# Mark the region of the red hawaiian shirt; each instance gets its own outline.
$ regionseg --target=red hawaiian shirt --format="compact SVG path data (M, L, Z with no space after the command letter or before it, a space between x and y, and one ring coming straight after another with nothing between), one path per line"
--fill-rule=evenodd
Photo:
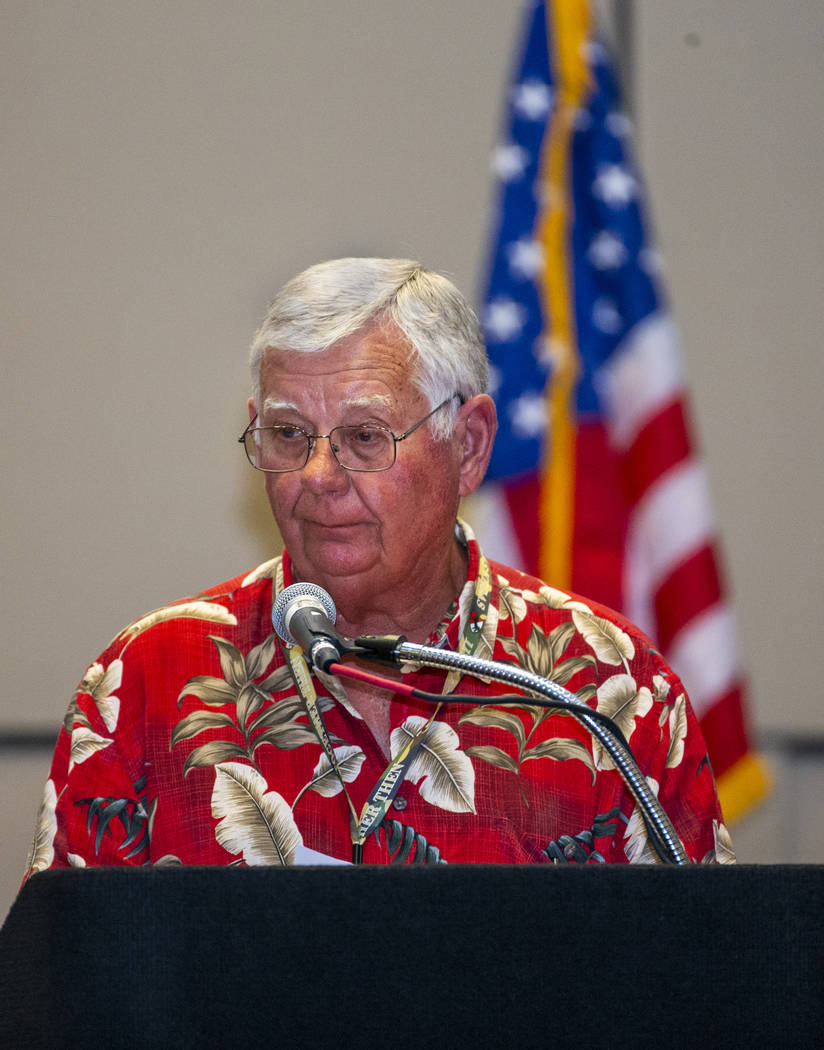
M427 691L478 695L479 705L433 707L413 698L389 694L392 756L385 755L346 697L344 680L315 674L312 681L329 741L324 751L271 624L273 597L293 581L287 553L251 572L159 610L127 626L88 669L69 707L56 747L29 862L29 873L49 867L170 863L209 865L347 862L352 858L352 814L361 814L392 759L415 736L415 749L391 806L363 844L363 863L467 863L656 862L633 798L604 750L573 717L534 706L499 706L490 699L509 688L456 673L411 669L404 679ZM431 642L513 664L552 679L616 721L693 861L733 861L701 732L680 681L640 631L614 612L486 559L467 530L460 533L470 555L467 582Z

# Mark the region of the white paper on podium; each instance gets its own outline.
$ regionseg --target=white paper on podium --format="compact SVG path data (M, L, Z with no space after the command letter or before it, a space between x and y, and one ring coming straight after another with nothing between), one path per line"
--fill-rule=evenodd
M341 865L350 865L350 862L326 855L308 848L300 844L295 851L293 865L298 866Z

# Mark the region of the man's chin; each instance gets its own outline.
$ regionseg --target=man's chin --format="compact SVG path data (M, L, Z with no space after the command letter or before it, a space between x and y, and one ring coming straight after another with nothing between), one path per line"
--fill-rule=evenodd
M307 549L301 559L292 559L296 577L308 582L313 582L323 585L324 581L335 581L342 582L348 579L356 579L370 573L378 566L374 548L368 551L360 550L349 545L324 543L316 548Z

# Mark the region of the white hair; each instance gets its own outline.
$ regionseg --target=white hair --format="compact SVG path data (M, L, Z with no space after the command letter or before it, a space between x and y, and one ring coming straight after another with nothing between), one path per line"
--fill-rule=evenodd
M465 400L487 390L488 362L476 315L456 287L446 278L406 259L345 258L320 263L298 274L278 292L251 343L250 364L255 404L259 407L261 363L265 352L293 351L310 353L324 350L368 324L383 321L393 322L411 344L412 380L427 399L431 410L457 393ZM458 406L457 399L429 421L434 436L441 438L450 434Z

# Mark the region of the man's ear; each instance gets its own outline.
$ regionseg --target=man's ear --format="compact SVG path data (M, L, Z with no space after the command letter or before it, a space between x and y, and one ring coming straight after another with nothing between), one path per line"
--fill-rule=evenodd
M249 419L252 421L257 413L257 409L255 403L254 397L250 396L248 403Z
M456 434L462 443L460 470L460 485L459 492L461 497L469 496L479 487L485 475L491 453L497 426L497 417L494 402L487 394L479 394L468 400L459 410L456 421Z

